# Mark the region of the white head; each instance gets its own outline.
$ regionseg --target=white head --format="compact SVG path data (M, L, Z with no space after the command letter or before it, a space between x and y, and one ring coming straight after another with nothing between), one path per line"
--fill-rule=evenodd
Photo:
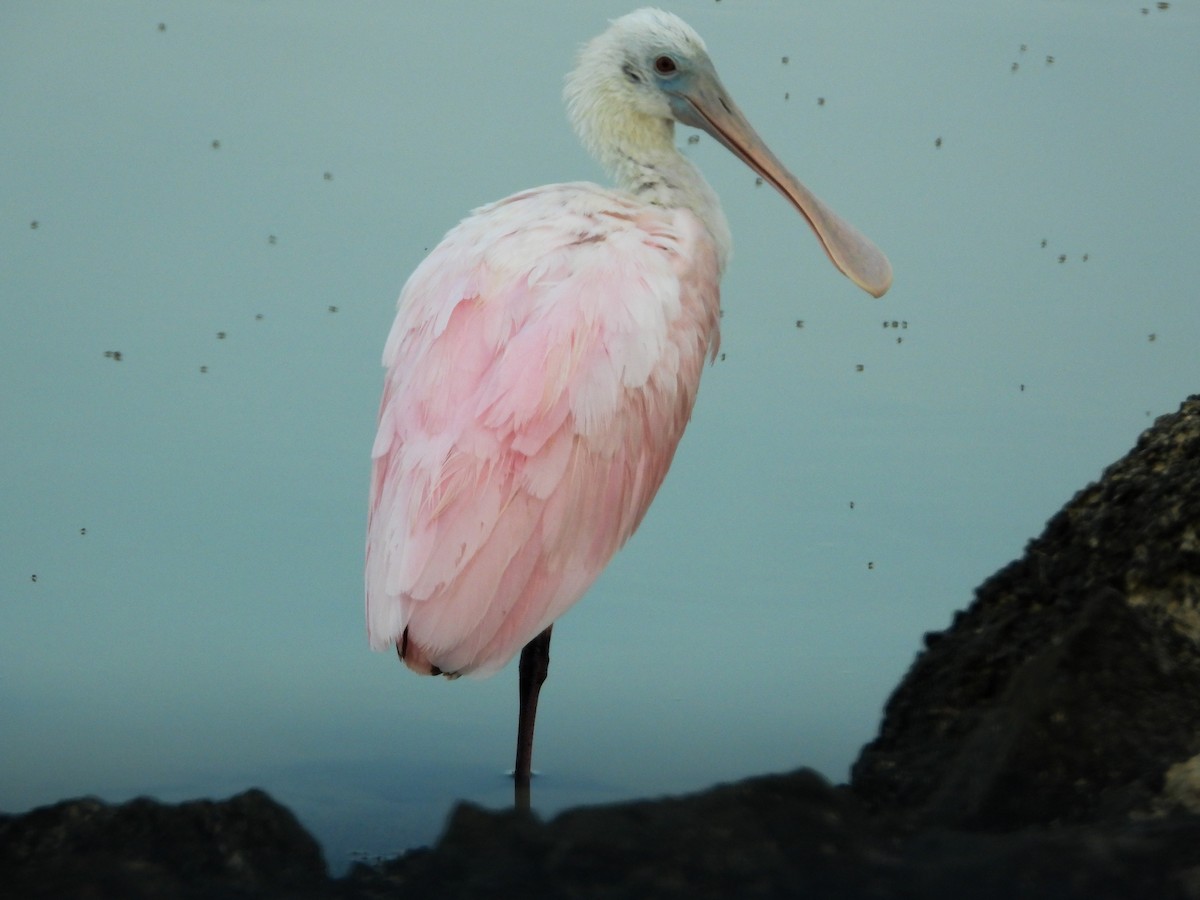
M655 71L655 60L701 61L713 72L704 42L694 30L678 17L657 9L644 8L612 21L610 28L589 42L580 52L576 69L567 77L564 93L573 127L589 152L601 157L604 145L613 143L611 128L622 120L631 120L627 128L635 124L647 127L649 122L671 134L675 119L669 98L662 88L662 73Z
M627 160L648 165L681 158L674 146L674 122L704 129L780 192L806 217L833 263L862 288L879 297L891 286L891 265L878 249L813 195L775 157L740 112L721 83L701 37L676 15L648 7L623 16L581 50L576 68L568 76L564 92L571 121L583 144L610 172L617 173Z

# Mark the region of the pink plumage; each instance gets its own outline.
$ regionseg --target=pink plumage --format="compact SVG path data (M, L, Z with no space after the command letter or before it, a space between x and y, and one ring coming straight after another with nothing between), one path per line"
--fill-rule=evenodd
M403 292L383 357L387 373L373 458L366 574L368 629L374 648L400 644L407 665L420 672L492 674L577 600L638 526L666 473L693 406L702 365L718 344L719 254L707 229L688 209L664 209L591 184L562 184L527 191L478 210L453 230L413 273Z

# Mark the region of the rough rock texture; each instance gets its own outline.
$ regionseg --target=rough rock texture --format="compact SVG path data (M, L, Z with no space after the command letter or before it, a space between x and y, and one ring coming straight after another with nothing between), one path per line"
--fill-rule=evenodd
M448 898L485 896L554 897L695 897L844 896L848 885L867 884L873 876L867 867L878 843L857 803L809 770L788 775L762 777L688 796L567 811L546 824L518 813L492 813L464 803L456 809L435 851L405 857L372 871L362 867L349 878L365 896L435 895Z
M92 799L65 802L18 816L0 816L0 897L168 898L323 897L356 900L408 897L637 898L971 898L1200 900L1200 395L1144 433L1133 450L1057 514L1023 557L987 580L947 631L926 636L926 647L889 702L880 735L861 753L850 786L832 787L811 771L756 778L690 796L568 811L547 822L522 814L458 806L437 845L330 881L318 846L287 811L256 790L220 803L201 801L168 807L145 799L114 807Z
M1100 481L1080 491L1027 548L1024 556L982 583L970 608L957 614L950 630L925 636L926 647L888 703L879 737L865 748L851 773L854 792L873 809L902 813L913 822L973 828L1011 828L1031 824L1092 821L1150 808L1163 790L1167 770L1200 754L1200 397L1192 397L1177 414L1161 417L1127 456L1107 469Z
M457 808L437 845L376 866L359 865L343 880L329 880L314 841L284 809L256 790L220 803L200 801L168 807L145 799L114 807L90 799L65 802L4 821L0 827L0 896L7 898L328 898L332 900L515 898L566 900L573 898L793 898L827 900L1002 900L1119 900L1123 898L1200 899L1200 816L1171 816L1144 821L1029 828L1002 834L926 829L904 834L870 817L846 788L832 787L814 772L802 770L790 774L759 777L690 796L574 810L545 823L521 813L486 811L465 803Z
M871 820L846 789L831 787L814 772L803 770L789 774L757 778L686 797L575 810L544 823L511 813L490 813L465 804L456 810L443 837L432 851L419 851L376 868L359 867L341 887L345 898L437 897L452 900L481 897L562 900L581 898L801 898L805 900L965 900L1072 900L1121 900L1125 898L1200 899L1200 816L1168 818L1138 823L1026 829L1010 834L980 834L931 828L903 835Z
M171 807L143 797L117 806L91 798L65 801L18 816L0 816L0 897L172 898L305 897L326 884L326 867L320 847L289 811L260 790L250 790L224 801L197 800Z

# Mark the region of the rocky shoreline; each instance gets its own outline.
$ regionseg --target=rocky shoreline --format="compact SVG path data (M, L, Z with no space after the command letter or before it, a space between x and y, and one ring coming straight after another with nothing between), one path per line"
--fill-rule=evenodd
M225 800L166 805L145 798L115 806L87 797L0 819L0 894L6 897L170 898L617 897L994 898L1200 898L1200 398L1197 394L1144 432L1133 449L1069 502L1015 561L985 581L946 631L925 635L925 647L889 701L878 737L864 748L848 785L832 786L811 770L753 778L693 795L570 810L544 822L532 816L459 805L436 845L331 880L319 846L288 810L255 789Z

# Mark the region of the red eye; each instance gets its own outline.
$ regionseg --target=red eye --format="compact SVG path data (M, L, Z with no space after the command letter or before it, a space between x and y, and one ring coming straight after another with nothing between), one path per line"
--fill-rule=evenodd
M661 75L667 75L674 74L677 70L677 64L671 57L664 55L656 58L654 62L654 66L657 73Z

